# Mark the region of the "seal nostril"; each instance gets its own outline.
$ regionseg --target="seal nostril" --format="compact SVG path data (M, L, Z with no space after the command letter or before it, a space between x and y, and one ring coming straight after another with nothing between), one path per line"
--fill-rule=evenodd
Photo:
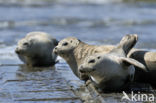
M84 70L82 69L78 70L82 73L84 73Z
M82 74L84 72L83 67L84 66L80 66L79 72L80 71Z
M56 52L58 48L56 46L54 49L55 53Z
M57 47L55 47L53 51L56 55L57 53Z
M15 51L18 55L20 53L18 49L15 50Z

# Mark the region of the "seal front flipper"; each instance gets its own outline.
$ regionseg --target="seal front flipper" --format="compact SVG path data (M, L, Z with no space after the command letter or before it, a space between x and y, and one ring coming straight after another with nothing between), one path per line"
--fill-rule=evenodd
M143 71L148 72L147 68L141 63L134 59L130 58L120 57L120 62L121 60L122 65L128 66L133 65L139 68L140 69L145 70Z

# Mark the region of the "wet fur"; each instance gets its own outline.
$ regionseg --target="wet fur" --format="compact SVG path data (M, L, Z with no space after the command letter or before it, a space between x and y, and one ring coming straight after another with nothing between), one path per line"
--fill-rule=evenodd
M126 57L128 53L136 43L137 41L137 35L126 35L121 41L118 46L113 49L113 50L106 54L100 54L89 56L89 57L85 59L84 63L82 63L79 69L81 73L87 73L91 78L94 83L98 87L105 90L117 90L121 88L126 83L128 78L130 79L128 80L133 80L135 70L133 65L137 65L142 68L145 69L145 66L134 60ZM128 36L128 41L127 39ZM125 48L126 46L126 50Z
M107 53L115 47L111 45L108 45L104 46L106 45L101 46L91 45L85 43L73 37L71 37L63 39L63 41L68 41L72 40L73 42L77 42L77 44L74 48L73 50L69 50L66 54L66 52L64 52L62 54L60 49L60 53L57 54L66 60L66 61L69 65L72 70L76 76L83 80L88 80L88 75L81 73L79 73L78 68L79 67L82 62L83 64L84 59L89 56L97 53L104 52L102 53ZM59 44L57 47L61 48ZM60 42L62 42L61 40Z
M42 32L31 32L27 34L25 38L21 39L18 43L18 45L16 49L17 50L15 50L18 55L19 58L26 64L30 66L51 66L55 64L56 57L57 57L56 55L52 53L54 47L57 45L58 41L46 33ZM29 44L26 46L24 46L24 42L25 43Z
M148 72L146 72L137 68L138 67L135 67L136 69L134 81L137 82L143 83L147 83L151 84L155 89L156 87L156 52L149 51L137 49L133 50L132 49L128 56L131 58L133 58L144 64L148 70Z

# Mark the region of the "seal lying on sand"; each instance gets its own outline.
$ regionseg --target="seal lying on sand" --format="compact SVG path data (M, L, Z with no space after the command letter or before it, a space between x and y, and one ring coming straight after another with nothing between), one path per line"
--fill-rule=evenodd
M106 54L104 54L102 53L93 55L86 58L79 68L79 71L82 73L86 73L88 74L95 85L101 89L106 90L117 90L121 89L128 80L133 80L135 71L134 66L138 67L146 71L146 67L144 65L137 61L131 58L127 58L126 56L129 51L136 43L137 39L137 35L126 35L121 41L117 47L116 47L110 52ZM125 48L126 47L125 51L123 48ZM128 38L129 40L129 41L127 40Z
M115 47L111 45L101 46L90 45L83 42L74 37L69 37L67 38L66 38L60 41L58 45L54 48L54 53L58 54L60 56L64 59L65 59L76 76L83 80L87 80L88 78L89 77L85 74L81 73L78 72L78 68L80 64L82 64L85 58L91 55L102 52L105 53L107 53Z
M55 64L56 57L57 57L53 52L52 54L53 49L58 43L58 41L57 40L46 33L42 32L31 32L27 34L25 38L21 39L18 43L17 47L15 51L18 55L21 60L28 65L33 66L50 66Z
M149 51L137 49L134 49L133 51L132 49L128 55L128 57L133 58L138 61L144 64L149 71L150 72L146 72L137 68L136 67L135 77L136 78L134 78L136 82L148 83L152 85L152 86L156 88L156 52Z

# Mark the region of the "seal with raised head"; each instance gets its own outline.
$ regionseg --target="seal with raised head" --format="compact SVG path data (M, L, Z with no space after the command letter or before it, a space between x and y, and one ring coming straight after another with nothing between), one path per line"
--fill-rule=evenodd
M52 52L54 47L58 44L58 41L54 38L48 34L43 32L31 32L27 34L23 39L19 40L18 44L15 51L18 55L19 58L25 63L30 66L50 66L55 64L55 62L57 55Z
M83 80L87 80L88 78L89 77L85 74L81 73L78 72L78 68L80 64L82 64L85 58L91 55L102 52L105 53L107 53L115 47L111 45L104 45L98 46L94 45L90 45L83 42L74 37L69 37L67 38L66 38L60 41L56 47L54 49L54 53L58 54L60 56L64 59L65 59L67 63L68 63L74 74L78 77Z
M136 43L138 37L136 36L138 35L126 35L121 41L117 47L116 47L110 52L106 54L104 54L102 53L93 55L86 58L79 68L79 71L82 73L86 73L88 74L95 85L96 86L103 90L118 90L122 88L129 80L132 81L133 81L135 70L134 66L138 67L146 71L146 67L144 65L137 61L131 58L128 58L126 57L128 53ZM130 39L127 41L125 40ZM124 48L126 49L123 49Z

